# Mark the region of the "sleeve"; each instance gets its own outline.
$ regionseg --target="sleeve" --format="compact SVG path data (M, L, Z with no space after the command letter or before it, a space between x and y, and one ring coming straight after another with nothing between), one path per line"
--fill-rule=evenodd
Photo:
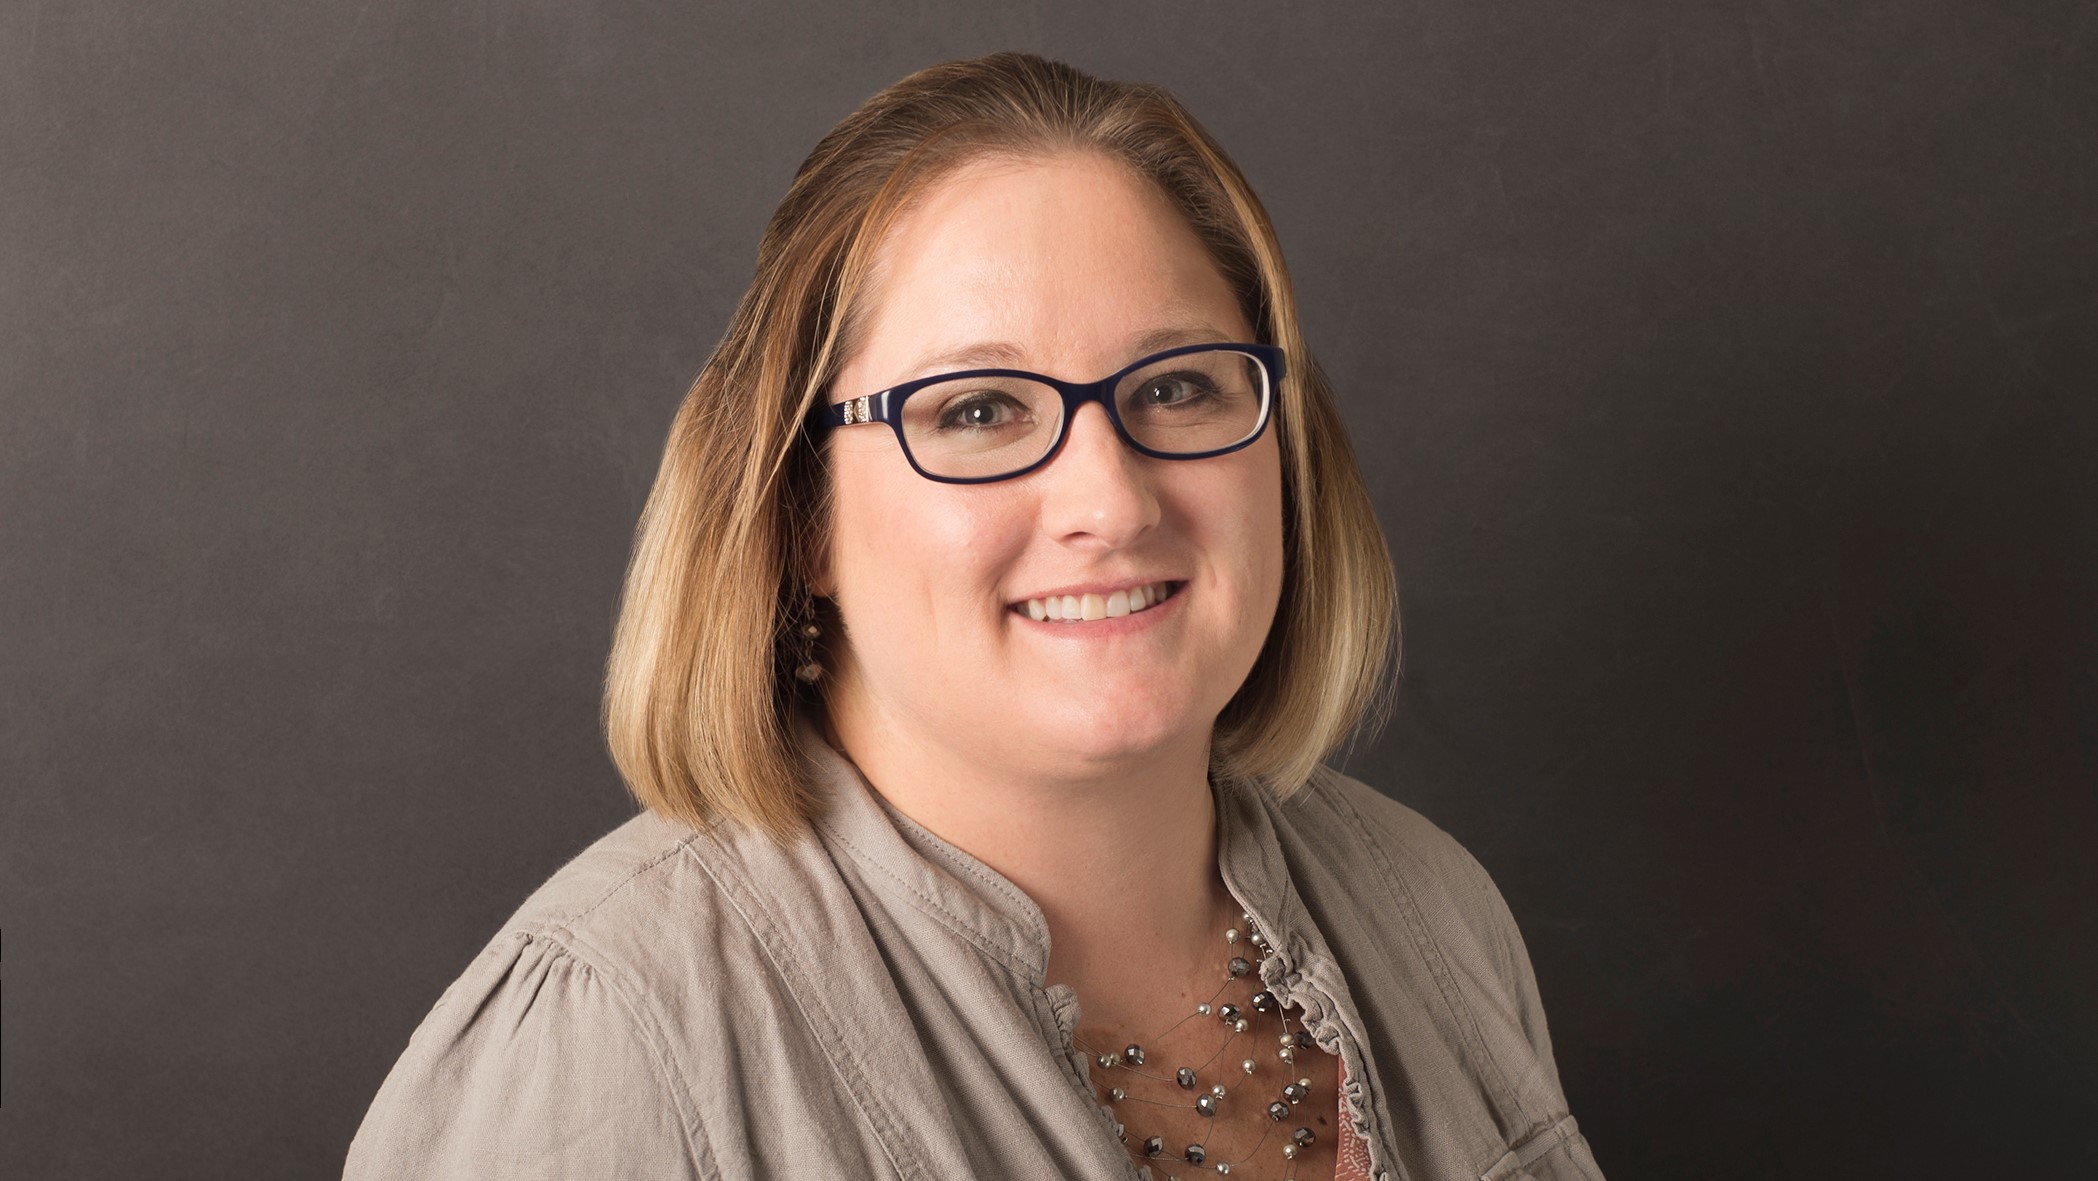
M344 1181L625 1178L702 1177L695 1124L672 1080L671 1067L616 984L556 941L520 932L492 943L447 991L413 1035L370 1108L348 1152Z
M1518 1015L1524 1033L1556 1089L1560 1083L1540 993L1532 964L1517 924L1505 900L1481 864L1469 852L1459 847L1457 853L1475 912L1484 915L1484 938L1490 941L1503 981L1518 1006Z

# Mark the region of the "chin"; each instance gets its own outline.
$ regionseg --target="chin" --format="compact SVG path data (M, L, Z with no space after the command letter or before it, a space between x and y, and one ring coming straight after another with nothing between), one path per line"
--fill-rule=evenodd
M1186 710L1161 708L1155 702L1135 707L1114 697L1089 703L1093 708L1073 709L1048 720L1040 739L1046 754L1061 751L1078 762L1098 764L1143 760L1195 741L1206 745L1214 720Z

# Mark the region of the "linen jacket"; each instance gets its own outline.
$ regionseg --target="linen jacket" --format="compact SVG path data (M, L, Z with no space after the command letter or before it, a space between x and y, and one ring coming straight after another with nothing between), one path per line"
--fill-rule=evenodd
M969 1178L1114 1179L1139 1177L1089 1081L1089 1058L1072 1044L1079 1008L1069 987L1045 985L1050 936L1038 908L1006 878L897 813L834 751L805 733L829 796L826 811L786 848L734 825L703 832L643 814L596 842L534 893L434 1006L378 1093L349 1151L345 1179L592 1178ZM1601 1175L1563 1099L1532 971L1514 923L1484 871L1456 842L1411 810L1330 770L1285 804L1247 784L1214 784L1221 878L1273 947L1259 971L1266 986L1345 1067L1343 1108L1381 1181L1600 1181Z

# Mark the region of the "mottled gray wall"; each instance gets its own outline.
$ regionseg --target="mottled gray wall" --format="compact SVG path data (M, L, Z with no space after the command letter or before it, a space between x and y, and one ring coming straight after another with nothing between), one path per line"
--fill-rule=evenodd
M1175 87L1235 152L1269 202L1297 271L1310 341L1341 391L1404 579L1407 675L1395 722L1348 765L1457 833L1498 878L1530 937L1573 1106L1614 1178L2092 1176L2097 1097L2098 421L2098 17L2090 3L1506 3L920 4L886 14L851 4L0 3L0 920L15 957L1 1049L0 1173L10 1178L327 1176L411 1026L526 890L629 809L595 732L596 688L626 547L671 412L747 278L758 230L803 152L864 96L923 63L1015 46Z

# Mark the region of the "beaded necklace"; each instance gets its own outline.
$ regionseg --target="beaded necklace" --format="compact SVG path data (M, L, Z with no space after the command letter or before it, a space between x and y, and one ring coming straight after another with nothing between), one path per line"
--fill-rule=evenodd
M1272 950L1249 915L1242 915L1244 932L1232 927L1223 934L1226 945L1236 953L1243 938L1255 953L1253 961L1234 953L1226 964L1226 976L1212 996L1174 1024L1148 1040L1155 1044L1194 1019L1214 1017L1227 1028L1223 1043L1199 1066L1180 1065L1170 1076L1144 1071L1148 1059L1142 1042L1131 1042L1120 1050L1096 1051L1074 1037L1074 1043L1106 1071L1124 1071L1140 1077L1174 1084L1193 1095L1191 1103L1174 1103L1131 1096L1109 1076L1105 1102L1116 1118L1116 1132L1137 1161L1178 1161L1194 1169L1229 1176L1234 1166L1243 1166L1261 1150L1277 1129L1311 1093L1312 1080L1305 1076L1283 1086L1265 1108L1269 1119L1258 1142L1229 1158L1202 1141L1192 1142L1170 1155L1162 1136L1148 1135L1132 1143L1118 1105L1125 1102L1192 1111L1214 1120L1230 1093L1222 1080L1203 1087L1201 1073L1219 1060L1240 1035L1255 1036L1254 1025L1272 1016L1278 1025L1275 1054L1286 1070L1294 1069L1296 1054L1315 1045L1301 1024L1292 1032L1290 1016L1272 993L1262 988L1249 999L1250 1013L1233 1004L1215 1004L1232 982L1251 974ZM1281 1145L1286 1181L1296 1177L1296 1160L1317 1138L1309 1126L1298 1126ZM1237 1064L1246 1076L1255 1073L1260 1063L1248 1056Z

